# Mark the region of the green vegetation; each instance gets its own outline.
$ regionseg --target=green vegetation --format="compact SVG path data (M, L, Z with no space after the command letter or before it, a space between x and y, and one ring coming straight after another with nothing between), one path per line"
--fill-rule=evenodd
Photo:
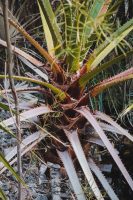
M47 49L45 49L13 18L9 19L10 25L14 27L32 46L44 60L44 63L40 63L46 71L44 72L40 66L40 71L35 70L36 63L40 62L22 51L13 49L14 53L28 66L33 69L38 76L30 77L24 75L20 76L16 75L12 76L12 80L30 83L29 93L32 93L34 87L37 87L38 97L43 92L45 100L44 110L38 108L38 112L29 108L29 117L23 120L29 120L31 115L35 116L44 115L36 124L34 121L28 121L38 127L42 136L42 140L48 133L51 137L51 149L48 150L52 152L52 159L57 156L62 161L64 170L66 171L70 180L77 199L81 200L85 200L87 195L83 190L82 185L78 177L78 168L76 162L78 161L92 193L95 199L100 200L105 199L93 174L95 174L108 196L113 200L119 199L112 187L102 173L95 159L95 153L91 155L89 152L93 143L97 145L97 139L102 147L107 150L109 154L113 159L132 191L133 191L133 181L124 165L115 149L113 144L110 140L113 133L126 137L133 142L133 137L109 116L96 110L96 105L92 103L97 101L99 106L100 95L106 94L110 87L117 85L125 81L130 81L133 77L133 67L123 70L119 69L117 75L111 76L106 76L103 80L102 75L110 70L112 66L131 56L133 51L132 47L128 42L127 37L133 30L133 19L130 19L121 26L115 18L119 6L119 2L114 3L109 0L93 0L89 1L85 0L58 1L57 5L53 8L49 0L37 0L44 32ZM4 159L4 164L8 169L12 170L13 175L20 181L21 180ZM4 131L10 133L6 127L14 123L8 123L10 117L7 122L5 119L1 124L5 124ZM84 128L89 124L90 131L85 135ZM15 88L22 92L26 92L28 88ZM8 79L7 75L0 74L0 79ZM4 110L8 110L8 105L0 104ZM88 142L90 137L93 138L94 143ZM132 109L132 105L124 112L125 113ZM20 116L25 116L22 108ZM1 190L1 198L5 199L4 195ZM43 75L49 79L47 81L43 79ZM44 152L44 157L47 157L47 152ZM54 146L55 154L51 150ZM38 136L36 135L36 145ZM12 157L8 161L10 164ZM108 100L104 99L105 103Z

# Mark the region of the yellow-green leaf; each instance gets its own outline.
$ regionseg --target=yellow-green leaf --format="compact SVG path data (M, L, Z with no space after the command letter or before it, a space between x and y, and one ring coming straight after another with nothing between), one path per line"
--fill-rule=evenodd
M133 19L130 20L117 30L111 37L107 38L105 42L97 48L89 59L87 63L86 64L86 65L88 69L92 69L96 68L101 61L118 45L133 29Z
M8 200L7 199L4 193L0 187L0 199L4 200Z
M50 89L51 89L52 92L56 95L57 95L58 98L62 101L66 99L67 97L66 93L61 90L58 88L49 83L41 81L42 80L37 80L32 78L20 76L12 76L12 78L13 78L20 81L26 81L38 84ZM10 77L4 75L0 75L0 78L4 79L5 77L8 78Z
M49 42L52 42L53 44L53 48L54 50L57 46L61 47L62 45L62 36L61 36L59 27L56 20L56 17L52 9L52 7L49 1L50 0L38 0L39 8L41 12L40 12L43 24L44 31L46 39L47 45L48 46L50 46Z
M45 36L46 41L49 54L53 57L55 56L54 48L54 44L50 30L44 15L43 12L42 8L38 0L38 4L40 12L42 22L43 26L43 28Z
M25 183L15 171L12 167L7 161L1 153L0 154L0 162L2 162L6 167L14 176L14 177L26 187L27 187Z
M79 80L80 87L84 87L87 83L88 81L89 83L89 80L93 78L102 71L105 70L110 67L114 64L127 57L133 54L133 50L131 50L127 52L124 54L120 54L122 55L117 56L109 61L101 65L100 65L92 70L87 72L87 73L82 76Z

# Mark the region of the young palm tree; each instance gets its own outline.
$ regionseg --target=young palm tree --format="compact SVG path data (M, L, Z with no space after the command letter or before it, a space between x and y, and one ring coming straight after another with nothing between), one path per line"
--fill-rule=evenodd
M133 67L114 76L97 83L96 85L92 84L92 79L98 74L123 58L130 55L133 51L132 49L123 53L123 43L124 39L133 29L133 19L130 20L115 31L115 27L113 24L113 10L115 6L111 7L111 0L91 1L73 0L59 1L55 7L54 12L49 0L38 0L38 4L42 20L47 47L47 51L40 46L38 42L31 37L18 22L9 19L10 24L14 26L38 51L44 58L48 61L49 65L43 64L27 54L16 48L12 50L17 54L21 55L19 58L29 66L32 64L44 67L46 74L42 73L39 69L34 69L43 80L21 76L14 76L13 79L32 82L42 87L35 90L45 92L47 106L35 108L25 112L21 113L22 121L29 118L33 115L40 115L47 112L43 119L40 119L41 129L40 133L44 132L51 136L51 153L49 158L44 152L46 159L58 160L57 155L63 164L71 182L76 196L78 200L86 199L75 169L75 165L77 161L80 165L95 197L99 200L104 199L100 191L92 172L96 175L107 193L112 200L119 199L92 157L87 158L88 153L93 143L100 145L107 149L117 165L132 190L133 190L133 181L120 158L116 150L108 138L106 132L116 133L127 137L133 142L133 137L108 116L96 110L92 110L89 101L108 88L119 83L133 78ZM3 122L6 126L10 125L14 122L11 119ZM91 127L90 132L85 134L84 130L86 126ZM122 53L118 55L113 52L114 48ZM1 45L7 45L1 40ZM0 75L0 78L4 78L4 75ZM26 112L30 112L28 117ZM38 112L33 109L38 109ZM53 147L55 151L53 153Z

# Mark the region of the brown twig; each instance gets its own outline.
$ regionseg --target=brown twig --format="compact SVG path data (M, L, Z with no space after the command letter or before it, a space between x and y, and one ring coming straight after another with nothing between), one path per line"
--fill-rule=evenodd
M17 156L18 172L20 177L22 176L22 172L21 157L21 150L20 146L21 136L20 124L19 109L18 97L15 88L14 83L14 79L12 78L13 74L13 64L14 66L13 59L13 54L11 46L10 35L9 27L8 16L8 0L2 0L3 8L4 23L5 29L5 33L7 45L7 62L8 72L10 84L11 89L14 100L16 112L16 132L18 141L17 142ZM18 190L18 199L21 200L22 198L22 186L20 182L19 181Z

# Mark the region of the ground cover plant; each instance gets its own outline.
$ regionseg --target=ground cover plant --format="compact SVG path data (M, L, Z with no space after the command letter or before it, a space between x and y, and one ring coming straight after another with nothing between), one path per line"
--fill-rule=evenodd
M24 81L35 85L31 87L15 87L18 94L27 92L30 93L36 92L42 94L45 99L45 103L39 105L35 104L31 110L28 106L28 111L22 108L19 109L20 113L20 121L24 121L28 120L34 126L35 132L26 139L22 141L20 147L22 155L33 148L41 139L48 138L49 148L47 152L43 152L46 161L53 160L61 164L63 172L66 172L70 180L76 198L80 200L87 198L77 174L77 169L81 167L90 188L95 199L101 200L105 198L99 187L98 180L104 189L109 198L113 200L119 198L110 184L102 173L99 167L99 162L96 158L95 153L91 153L91 148L94 144L107 150L119 169L132 191L133 189L133 181L113 144L113 137L119 137L116 135L124 136L133 142L133 136L124 129L109 116L97 110L93 105L93 101L97 101L97 96L111 87L122 82L133 78L133 67L127 69L112 77L109 77L94 84L94 81L100 73L126 57L131 55L133 51L132 47L127 43L125 39L129 33L133 30L133 18L117 28L114 24L113 13L117 9L118 3L112 4L111 0L91 1L66 1L58 1L53 10L49 0L37 0L43 25L47 49L45 49L14 19L8 18L9 24L25 37L29 42L47 62L45 64L18 48L12 46L12 50L19 58L22 62L35 72L38 76L24 76L12 75L11 78L15 81ZM7 127L14 124L14 117L5 120L0 123L1 128L9 132ZM15 163L16 158L12 158L17 154L17 148L6 156L6 160L11 164ZM11 111L10 105L0 104L1 107ZM0 74L0 79L9 79L8 75L4 74ZM2 95L7 92L11 93L11 88L2 90ZM6 41L0 40L0 44L6 47ZM1 173L6 169L3 163L1 165ZM33 117L37 116L40 116L35 123ZM13 109L12 113L17 113Z

